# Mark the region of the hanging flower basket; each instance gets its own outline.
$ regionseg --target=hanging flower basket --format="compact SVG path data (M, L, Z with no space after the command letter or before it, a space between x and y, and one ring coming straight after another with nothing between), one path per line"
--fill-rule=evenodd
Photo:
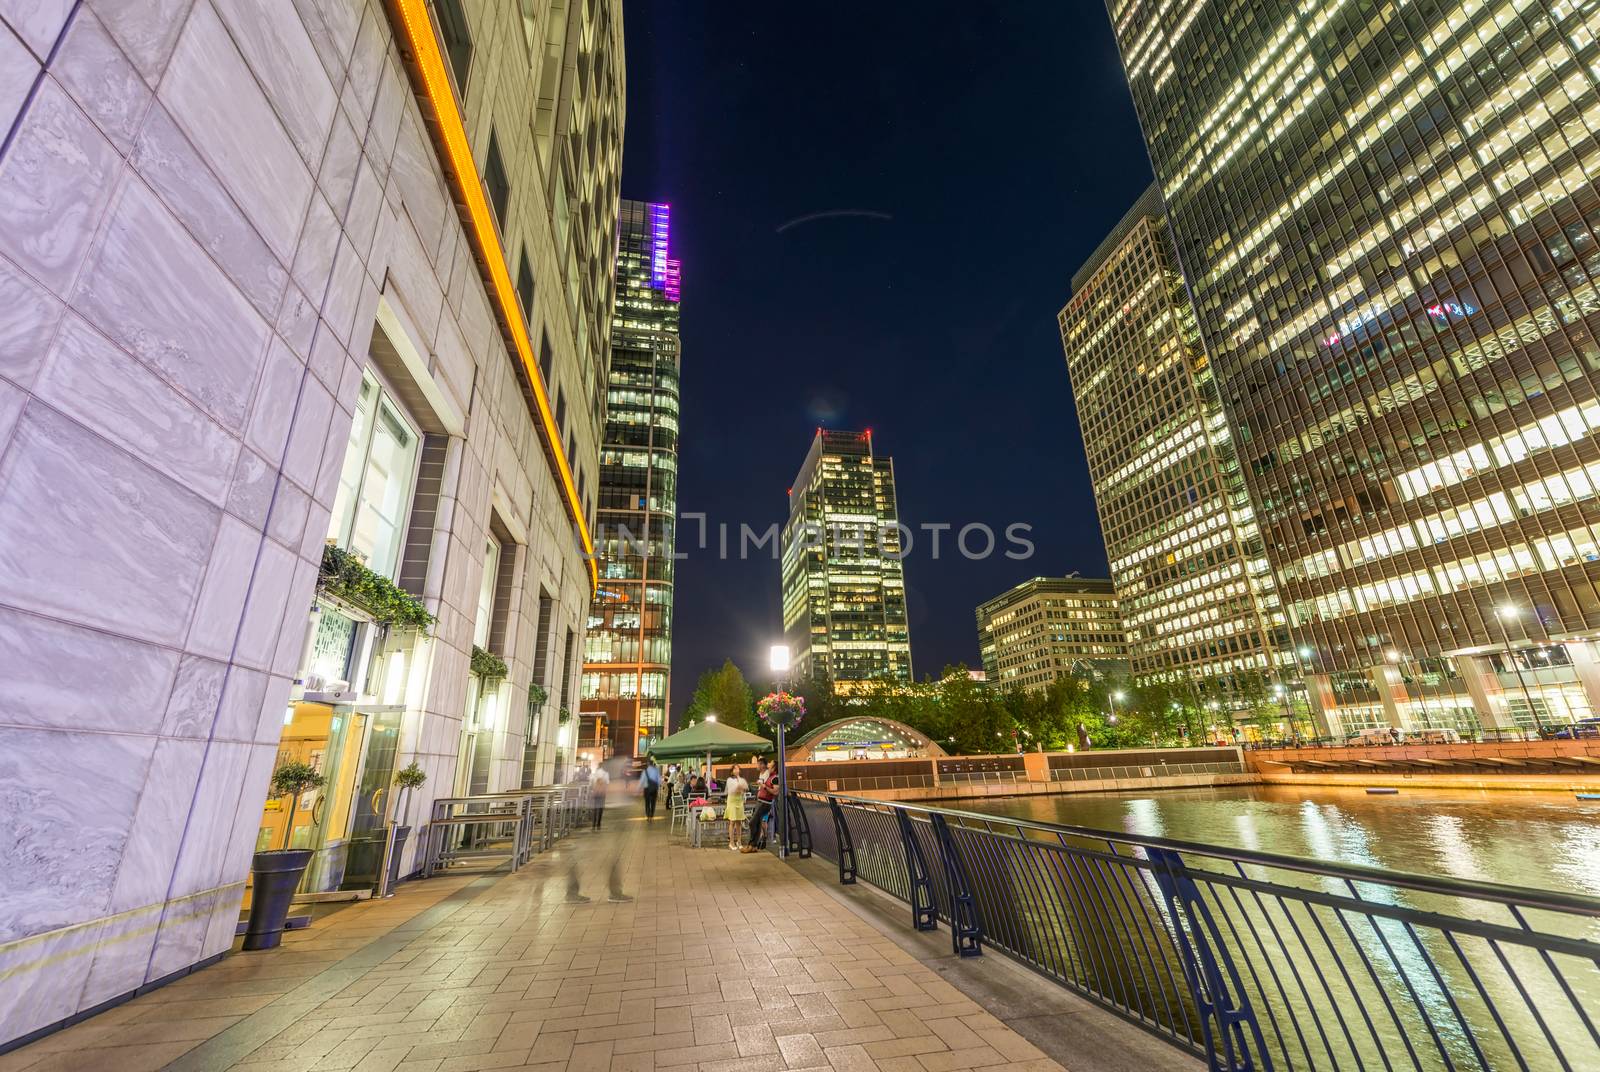
M786 692L775 692L768 695L758 702L756 710L763 723L775 729L791 729L799 724L805 717L806 711L803 697L790 694Z

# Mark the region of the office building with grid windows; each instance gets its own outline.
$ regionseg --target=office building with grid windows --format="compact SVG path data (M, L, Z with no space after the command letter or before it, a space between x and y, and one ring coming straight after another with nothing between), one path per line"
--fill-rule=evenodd
M1398 7L1369 0L1278 2L1109 0L1109 11L1210 359L1313 702L1330 731L1384 725L1531 727L1590 715L1600 704L1600 437L1600 294L1600 167L1597 16L1593 5L1562 0L1421 0Z
M1098 678L1120 679L1129 673L1129 649L1115 589L1112 580L1069 577L1035 577L980 605L975 611L986 683L999 688L1042 692L1059 677L1077 674Z
M601 447L597 537L602 560L599 587L591 605L585 641L581 715L586 739L610 754L637 755L667 731L673 596L673 555L676 513L680 348L679 261L671 256L671 207L665 203L621 201L618 226L616 304L612 319L611 354L604 439Z
M1283 619L1220 399L1171 248L1159 192L1149 189L1073 278L1071 298L1058 320L1135 682L1165 681L1194 687L1220 706L1231 695L1241 712L1270 686L1293 687Z
M780 539L784 631L797 680L827 683L836 695L847 695L867 682L884 678L910 684L912 673L902 557L892 458L874 453L871 434L818 429L789 495L790 511Z

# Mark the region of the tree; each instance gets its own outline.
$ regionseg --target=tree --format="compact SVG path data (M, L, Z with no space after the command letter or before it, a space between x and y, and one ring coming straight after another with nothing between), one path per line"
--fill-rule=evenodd
M738 667L728 658L720 668L703 672L697 682L696 688L685 711L684 722L703 719L714 714L720 723L755 733L754 698L752 690Z
M290 803L285 830L283 849L290 849L297 803L301 794L311 789L321 788L325 783L325 777L308 763L291 759L285 761L275 770L270 783L271 796L275 798L289 797Z

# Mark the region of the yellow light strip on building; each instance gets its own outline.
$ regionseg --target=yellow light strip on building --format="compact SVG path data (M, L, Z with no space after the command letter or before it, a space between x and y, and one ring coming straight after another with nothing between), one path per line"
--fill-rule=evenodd
M520 361L532 385L547 446L552 457L588 561L592 589L598 588L598 569L592 539L530 339L511 280L496 225L485 198L482 180L474 161L452 86L424 0L387 0L391 18L411 55L414 87L433 108L436 149L441 149L460 203L465 206L477 252Z

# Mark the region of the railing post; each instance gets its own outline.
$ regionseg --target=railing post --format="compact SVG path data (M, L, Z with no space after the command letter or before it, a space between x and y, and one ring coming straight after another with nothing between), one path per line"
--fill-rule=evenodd
M1202 1024L1203 1044L1212 1072L1250 1072L1257 1067L1250 1041L1264 1071L1273 1068L1263 1035L1235 966L1211 914L1178 852L1147 846L1153 875L1173 921L1172 936L1178 948L1186 981ZM1221 1029L1221 1053L1217 1048L1213 1025Z
M836 832L840 884L855 884L857 876L856 856L852 838L843 811L836 798L829 796L829 804Z
M937 912L925 861L920 847L916 841L911 823L905 808L895 808L906 859L909 881L909 901L912 908L914 929L921 931L937 929Z
M786 796L788 816L785 826L785 836L787 840L787 854L797 856L801 859L811 858L811 833L809 827L809 820L798 797L791 793Z
M962 957L973 957L981 955L983 934L981 920L971 891L968 877L944 815L939 812L932 812L932 824L943 861L950 900L952 951Z

